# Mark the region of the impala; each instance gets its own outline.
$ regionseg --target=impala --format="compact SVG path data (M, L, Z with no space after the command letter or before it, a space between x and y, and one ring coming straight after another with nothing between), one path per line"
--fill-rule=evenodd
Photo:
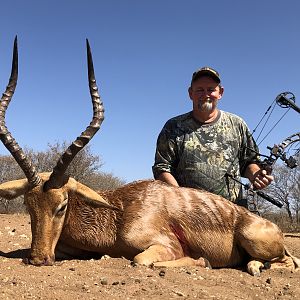
M87 40L88 77L90 93L93 105L93 114L92 121L86 129L69 147L62 155L51 173L38 173L29 159L7 129L5 122L5 113L17 85L18 69L17 39L15 39L11 74L8 85L1 99L0 108L0 137L2 142L13 156L25 174L26 178L0 184L0 196L10 200L24 194L24 201L30 214L32 238L30 253L27 262L34 265L52 265L57 258L85 257L93 253L115 257L125 257L139 264L172 267L189 265L215 268L245 266L250 274L259 276L261 269L267 265L276 266L281 265L295 270L300 268L300 260L289 253L284 244L283 234L276 225L221 197L202 190L171 186L159 181L148 180L131 183L113 191L96 192L66 175L66 169L78 152L88 143L98 130L104 118L104 111L96 83L90 47Z

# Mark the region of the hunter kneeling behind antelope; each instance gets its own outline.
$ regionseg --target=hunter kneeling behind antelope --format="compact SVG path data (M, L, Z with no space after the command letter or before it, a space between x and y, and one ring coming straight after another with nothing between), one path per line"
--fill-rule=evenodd
M102 103L99 96L94 74L91 51L87 40L88 73L89 85L93 106L93 117L89 126L71 145L61 157L51 173L37 173L31 162L8 131L5 124L5 112L17 85L18 67L17 41L15 39L11 77L5 92L1 98L0 113L0 138L25 173L26 178L0 184L0 196L10 200L24 194L24 200L31 217L32 244L27 262L34 265L52 265L56 258L84 257L91 253L106 254L112 257L125 257L139 264L170 267L187 266L210 266L214 268L246 266L249 273L257 276L266 265L288 267L294 270L300 268L300 260L289 253L284 245L283 234L276 225L221 197L205 191L188 188L175 187L156 180L140 181L128 184L114 191L97 192L65 175L66 169L78 151L84 147L99 129L104 117Z

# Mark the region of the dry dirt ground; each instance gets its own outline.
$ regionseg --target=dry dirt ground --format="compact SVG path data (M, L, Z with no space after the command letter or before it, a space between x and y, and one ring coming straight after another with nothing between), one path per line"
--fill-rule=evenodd
M0 215L0 299L147 299L300 299L300 271L295 273L280 269L263 271L260 277L252 277L243 270L229 269L216 269L212 270L193 267L185 267L173 269L157 268L150 268L142 266L134 266L126 259L114 259L110 258L97 260L73 260L58 262L55 266L39 267L30 266L22 264L22 257L26 256L30 243L31 238L29 217L25 215ZM286 234L286 244L294 255L300 257L300 234Z

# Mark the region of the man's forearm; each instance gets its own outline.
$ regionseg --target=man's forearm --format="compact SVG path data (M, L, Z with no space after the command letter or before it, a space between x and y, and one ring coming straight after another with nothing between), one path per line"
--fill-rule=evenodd
M171 173L165 172L161 172L163 173L160 173L157 179L158 179L171 185L175 186L179 186L178 182L177 181Z

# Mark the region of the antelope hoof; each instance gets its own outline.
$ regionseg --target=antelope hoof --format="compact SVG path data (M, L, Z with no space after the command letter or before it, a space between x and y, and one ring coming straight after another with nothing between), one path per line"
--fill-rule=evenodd
M203 259L204 263L204 267L210 269L212 269L212 267L210 263L207 259L202 257L201 259Z
M24 258L22 261L24 264L38 266L52 266L54 263L55 259L49 256L46 256L46 257L42 259L29 257L30 258Z
M263 263L259 261L253 260L251 261L247 264L247 269L248 273L254 276L259 277L261 273L261 270L265 267Z

